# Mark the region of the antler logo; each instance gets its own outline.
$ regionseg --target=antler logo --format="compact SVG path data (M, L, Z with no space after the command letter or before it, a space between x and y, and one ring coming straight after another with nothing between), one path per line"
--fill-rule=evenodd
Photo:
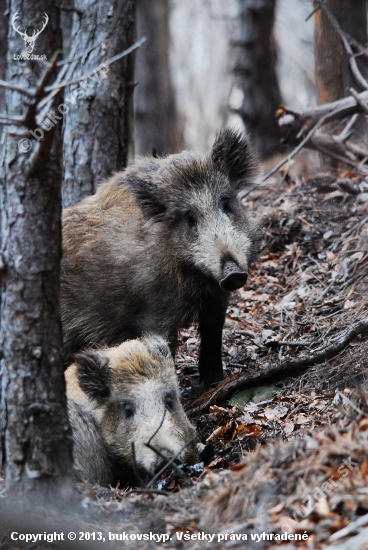
M39 31L34 30L33 35L29 36L27 34L27 29L23 32L18 29L15 25L17 20L19 16L17 11L14 15L12 19L12 25L15 31L20 34L26 45L27 54L32 54L36 40L40 34L45 28L49 20L48 16L45 12L44 17L44 22L42 27Z

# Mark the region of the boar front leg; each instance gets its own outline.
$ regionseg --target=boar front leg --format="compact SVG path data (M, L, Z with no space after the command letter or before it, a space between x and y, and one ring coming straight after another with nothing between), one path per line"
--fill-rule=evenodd
M219 302L215 297L211 296L206 299L202 304L199 314L199 332L201 340L198 366L200 377L200 382L204 384L206 388L223 379L222 354L222 331L225 319L227 303Z

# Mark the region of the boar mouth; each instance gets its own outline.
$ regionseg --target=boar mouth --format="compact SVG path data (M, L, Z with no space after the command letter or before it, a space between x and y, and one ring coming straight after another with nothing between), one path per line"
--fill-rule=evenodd
M248 273L239 268L239 266L234 262L229 260L225 262L223 270L223 277L219 283L221 288L226 291L232 291L241 288L246 282L248 277Z

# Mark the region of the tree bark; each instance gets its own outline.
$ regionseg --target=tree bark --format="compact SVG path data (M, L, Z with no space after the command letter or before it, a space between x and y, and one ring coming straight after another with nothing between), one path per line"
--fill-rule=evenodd
M0 58L0 79L5 81L6 73L6 63L7 41L7 25L1 23L0 28L0 49L1 53ZM0 113L5 113L5 89L0 87ZM6 0L0 0L0 21L5 21ZM0 125L0 142L3 130L2 125Z
M9 497L23 496L23 502L29 502L41 495L55 502L71 495L72 439L67 414L62 355L62 345L59 300L59 269L61 253L61 125L57 125L45 133L43 140L28 142L34 147L26 153L13 133L21 127L6 127L1 162L2 219L1 229L2 295L1 299L2 393L1 407L2 415L3 464L5 468L6 489ZM20 9L18 1L9 0L9 20L7 70L7 80L29 90L37 86L46 66L44 61L29 61L13 60L13 54L26 54L23 39L12 30L11 19L19 9L19 25L31 35L33 29L40 29L45 12L50 19L36 41L33 54L47 55L48 61L61 46L60 15L58 3L51 0L23 0ZM7 89L6 94L7 117L24 115L26 108L23 94ZM51 74L47 84L51 84L56 74ZM25 127L23 136L31 136Z
M237 112L241 116L247 130L251 135L251 139L260 157L265 158L280 148L280 131L274 115L281 102L281 96L276 73L276 62L277 54L273 30L276 0L239 0L240 22L239 39L234 42L234 46L238 48L238 52L236 64L233 70L236 78L236 83L243 92L244 96L242 105Z
M324 104L338 100L349 95L347 89L352 86L356 87L349 68L349 60L341 42L340 38L323 11L319 10L315 14L314 35L315 63L317 98L319 104ZM367 41L367 0L327 0L324 5L336 19L340 25L341 29L365 46ZM355 131L359 139L368 144L368 136L366 118L362 115L355 127ZM325 167L336 167L339 162L321 154L322 161ZM368 76L366 62L362 59L356 58L360 70L364 76ZM316 1L313 7L317 7Z
M137 54L136 63L136 76L137 86L135 92L135 137L136 153L142 155L156 153L160 156L177 152L183 148L182 137L178 129L178 118L173 89L170 76L169 51L170 43L169 18L169 0L137 0L137 36L147 36L147 40Z
M63 155L64 178L63 183L63 207L74 205L87 196L93 194L100 183L114 172L122 169L134 156L134 117L133 102L134 80L134 52L109 66L107 71L102 70L86 81L68 88L65 99L70 109L64 118L63 133L64 150ZM135 0L102 0L96 4L92 4L87 0L75 0L72 4L63 4L63 43L64 57L76 59L71 67L74 78L84 75L100 66L100 64L130 47L135 39Z

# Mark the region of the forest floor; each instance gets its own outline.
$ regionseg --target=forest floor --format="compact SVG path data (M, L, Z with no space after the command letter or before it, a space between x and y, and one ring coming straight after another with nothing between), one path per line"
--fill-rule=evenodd
M264 375L265 382L257 386L246 387L228 400L205 404L214 395L214 389L199 397L192 396L196 384L198 340L195 326L181 332L176 365L186 408L197 428L201 439L200 464L184 470L184 479L169 471L159 482L158 489L169 492L169 496L131 493L82 485L77 486L81 496L80 517L73 531L101 531L107 542L76 542L68 548L97 548L135 546L142 548L256 548L368 550L368 333L360 335L335 357L321 364L267 378L266 373L283 361L330 346L356 322L368 316L368 180L349 171L304 177L291 173L265 187L258 187L242 201L256 217L264 232L259 255L246 287L234 293L227 314L223 342L223 355L226 378L224 384L243 375L255 376ZM168 541L143 541L108 542L108 532L119 534L155 533L168 536ZM47 516L47 530L60 529L60 517ZM26 548L21 544L11 547L4 528L0 548ZM210 543L202 540L203 534L215 536ZM281 340L292 341L291 345L280 345Z

